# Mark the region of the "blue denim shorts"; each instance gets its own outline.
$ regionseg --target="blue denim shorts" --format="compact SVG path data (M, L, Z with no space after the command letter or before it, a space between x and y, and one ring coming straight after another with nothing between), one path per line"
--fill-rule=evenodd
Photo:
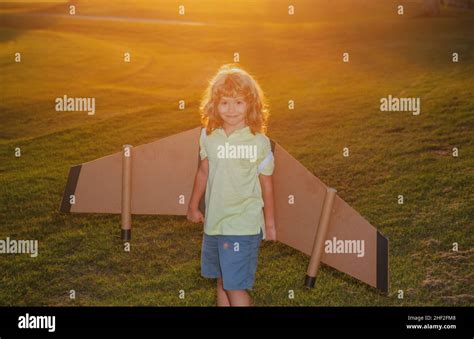
M208 235L204 233L202 246L201 261L201 275L206 278L217 278L222 277L224 290L239 290L252 289L257 268L258 254L259 247L262 239L262 233L260 230L260 234L254 235Z

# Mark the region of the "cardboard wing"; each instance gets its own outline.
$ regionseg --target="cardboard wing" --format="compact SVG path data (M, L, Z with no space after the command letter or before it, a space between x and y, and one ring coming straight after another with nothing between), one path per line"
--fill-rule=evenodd
M199 143L200 127L192 130L160 139L151 143L133 147L131 154L131 214L172 215L186 215L187 209L187 202L191 196L195 174L198 167L199 157ZM60 208L61 212L92 213L121 213L122 181L122 167L123 151L75 166L71 168ZM70 203L71 196L74 196L74 204Z
M308 255L312 255L315 241L324 207L325 196L329 188L279 145L272 142L275 161L275 169L273 173L277 235L279 241ZM324 240L324 249L321 256L321 261L326 264L359 280L379 289L384 292L388 292L388 240L374 227L336 194L332 207L327 231Z
M320 253L320 261L384 292L388 292L388 240L351 207L336 195L331 206L327 231L321 236L318 232L323 214L326 194L328 187L273 140L271 140L275 161L275 169L273 174L277 236L279 241L308 255L314 256L316 236L323 237L325 250ZM61 212L86 213L123 213L124 199L122 192L123 175L128 174L130 182L130 194L127 193L130 214L186 215L187 205L191 195L195 176L199 163L199 139L201 126L190 130L163 138L153 142L132 148L129 169L125 170L124 161L124 152L120 152L72 167L70 171L60 208ZM201 211L205 211L203 197L201 204Z

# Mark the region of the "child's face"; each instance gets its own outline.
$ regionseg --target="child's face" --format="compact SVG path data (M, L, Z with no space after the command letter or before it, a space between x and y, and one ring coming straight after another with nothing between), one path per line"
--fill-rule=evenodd
M238 126L242 124L245 120L247 112L247 103L242 96L234 97L228 97L222 96L218 104L218 111L220 116L225 123L230 126Z

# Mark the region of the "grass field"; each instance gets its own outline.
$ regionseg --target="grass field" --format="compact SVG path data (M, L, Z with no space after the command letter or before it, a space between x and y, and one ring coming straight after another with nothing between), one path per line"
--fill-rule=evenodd
M198 126L200 98L208 80L221 64L232 62L233 52L240 52L240 64L256 76L270 100L271 116L268 134L325 183L337 189L339 195L390 239L390 293L386 295L324 265L319 271L317 287L310 291L302 286L309 258L283 244L263 243L253 295L255 305L349 305L474 305L474 11L443 8L439 17L432 18L421 15L421 3L414 1L339 0L294 1L296 15L287 16L288 1L244 1L224 3L216 1L76 1L78 17L67 17L67 5L39 6L33 10L0 7L0 67L1 73L0 130L0 239L38 239L39 256L0 254L0 305L215 305L215 284L200 277L200 251L202 227L177 216L134 216L131 252L124 252L119 231L120 215L60 214L58 210L69 167L119 151L123 144L139 145ZM380 98L389 96L421 97L421 114L417 117L408 112L380 112ZM96 97L96 114L90 117L84 112L55 112L55 97ZM405 4L405 16L396 15L397 3ZM187 26L153 19L199 23ZM179 4L186 5L186 16L179 16L177 10ZM131 52L132 63L123 62L123 52ZM289 99L296 100L295 111L286 108ZM342 63L343 52L350 52L350 63ZM186 100L186 110L178 110L178 100ZM350 158L342 157L342 148L350 147ZM459 63L451 62L452 52L459 52ZM22 63L14 63L15 52L21 52ZM459 148L459 157L451 157L453 147ZM69 290L76 290L76 300L69 299ZM22 157L15 157L15 147L21 147ZM399 194L405 197L404 205L396 203ZM294 290L295 299L288 299L288 290ZM459 252L452 251L454 241L459 244ZM179 299L179 290L185 290L185 299Z

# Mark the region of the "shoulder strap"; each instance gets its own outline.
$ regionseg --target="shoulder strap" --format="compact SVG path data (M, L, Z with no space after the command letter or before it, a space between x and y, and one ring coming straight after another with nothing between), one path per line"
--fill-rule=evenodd
M269 161L270 162L273 158L273 153L271 150L264 159L259 165L257 170L257 174L258 174L263 171L263 170Z

